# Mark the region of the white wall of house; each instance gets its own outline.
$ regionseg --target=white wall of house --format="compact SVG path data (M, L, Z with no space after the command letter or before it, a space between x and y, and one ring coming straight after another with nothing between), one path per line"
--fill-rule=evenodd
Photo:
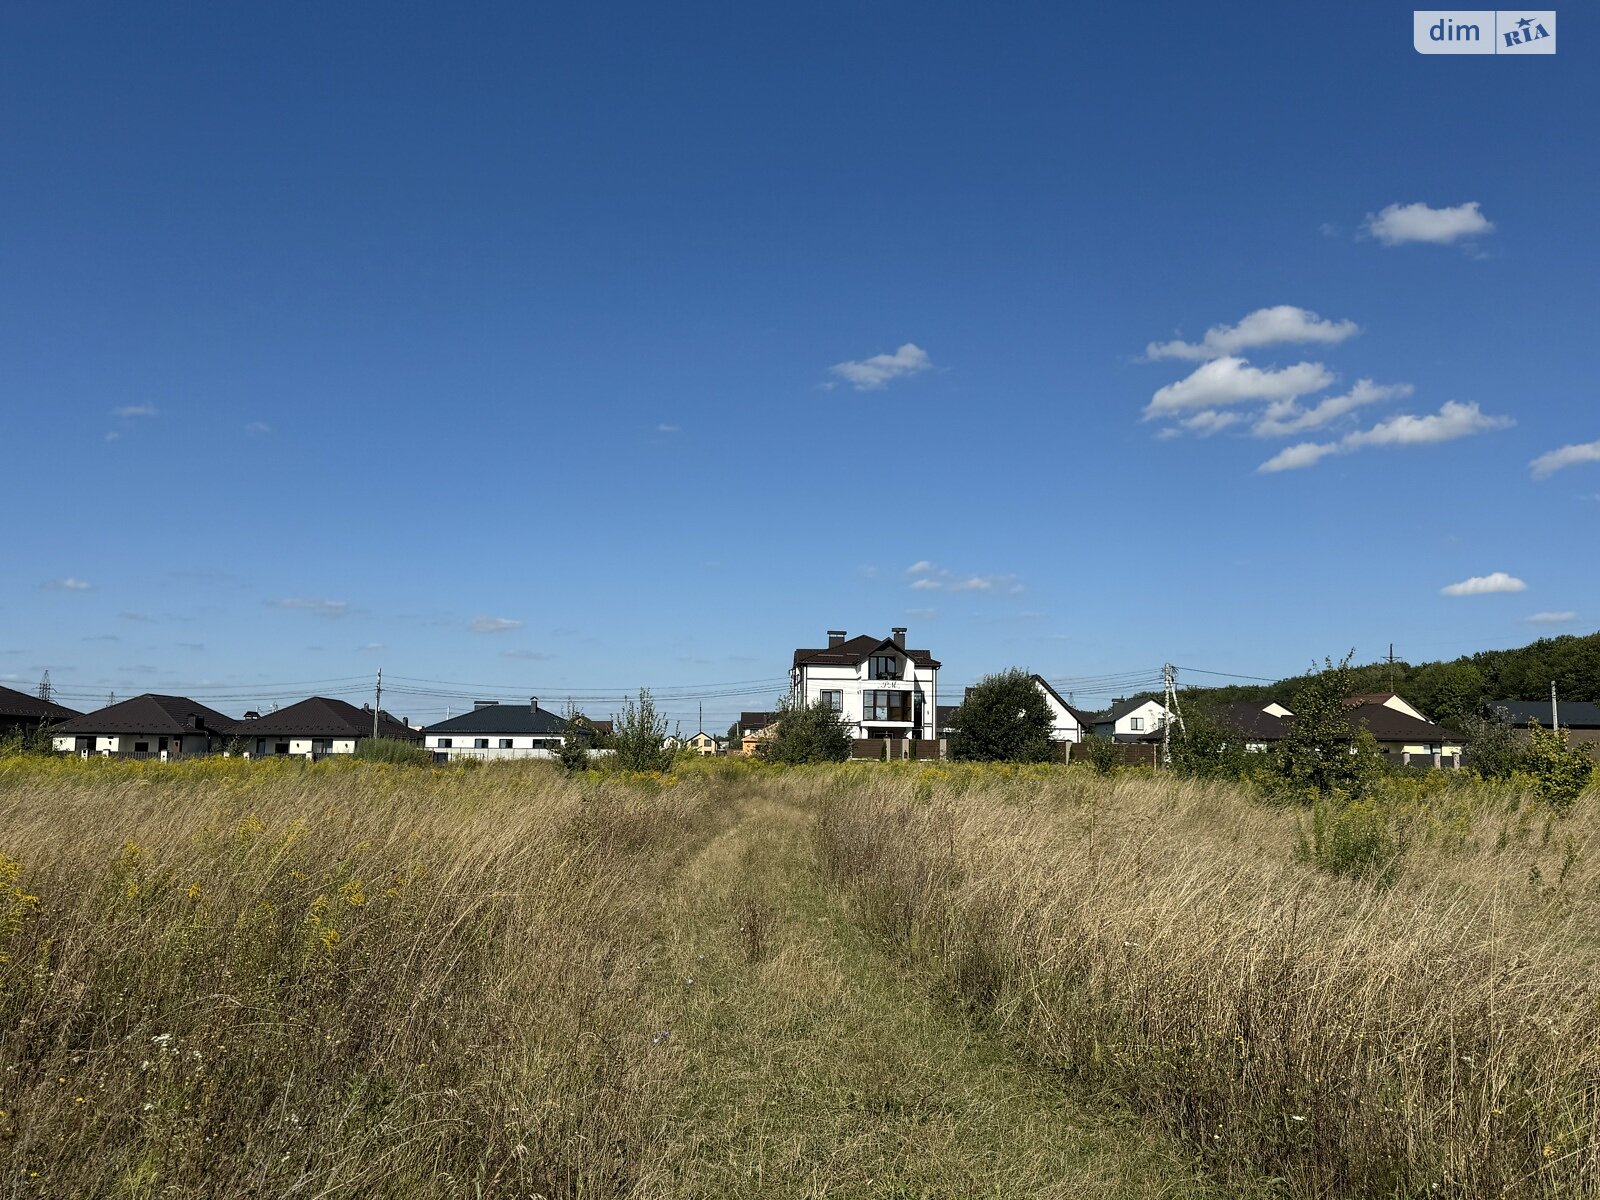
M1153 700L1148 700L1141 705L1126 713L1114 723L1114 735L1138 737L1159 731L1169 716L1168 712L1160 703Z
M53 737L53 748L59 752L90 753L94 755L158 754L165 749L170 756L206 754L210 748L210 737L205 734L171 735L170 734L138 734L59 736Z
M553 759L562 739L558 734L456 734L450 735L428 734L424 736L424 748L445 761L460 759L495 760L524 758Z
M1086 731L1076 717L1046 689L1040 688L1052 717L1052 736L1053 740L1077 743L1082 741Z
M873 661L871 657L858 666L802 664L791 669L791 696L797 702L808 705L824 698L825 693L837 693L840 708L855 737L865 737L867 729L889 730L893 737L936 738L937 669L919 666L903 652L894 651L898 679L876 679L872 677ZM888 703L906 709L908 716L915 712L915 694L921 690L921 722L919 726L910 720L893 721L879 718L876 693L897 693ZM866 711L869 694L874 700L873 711Z
M294 756L333 754L354 754L357 742L354 738L262 737L247 738L246 752L255 757Z

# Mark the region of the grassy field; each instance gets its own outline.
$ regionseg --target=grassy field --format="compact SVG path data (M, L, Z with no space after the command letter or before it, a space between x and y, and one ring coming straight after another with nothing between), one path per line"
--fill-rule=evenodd
M1265 807L1225 788L1056 768L849 767L781 770L721 762L665 777L562 776L542 763L453 771L345 763L149 765L0 759L0 1197L835 1197L1582 1196L1600 1186L1600 886L1593 794L1563 818L1512 795L1430 785L1378 811L1310 816Z

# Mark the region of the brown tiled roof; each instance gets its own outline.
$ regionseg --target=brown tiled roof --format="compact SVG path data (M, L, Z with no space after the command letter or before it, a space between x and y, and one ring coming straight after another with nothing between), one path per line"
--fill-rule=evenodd
M359 708L344 700L321 697L313 697L257 718L237 723L229 733L236 737L371 738L373 730L373 715L370 709ZM422 735L380 710L378 724L379 737L408 741L420 741Z
M1460 741L1432 721L1421 720L1378 703L1363 703L1350 709L1350 718L1353 725L1366 727L1379 742L1427 742Z
M60 735L109 735L142 733L168 735L202 732L220 736L228 734L238 721L186 697L147 693L74 718L55 727L53 733Z
M1219 704L1211 712L1217 723L1224 728L1254 741L1280 741L1286 734L1288 726L1284 718L1265 711L1261 704L1249 702Z
M868 635L860 635L834 647L811 649L798 649L794 651L793 665L857 666L882 649L902 654L920 667L937 668L941 665L926 649L911 649L900 647L891 639L881 639Z
M742 711L739 715L737 726L742 732L746 731L755 732L764 728L776 719L776 713L768 711Z
M26 721L63 721L80 715L78 711L10 688L0 687L0 718L19 719Z

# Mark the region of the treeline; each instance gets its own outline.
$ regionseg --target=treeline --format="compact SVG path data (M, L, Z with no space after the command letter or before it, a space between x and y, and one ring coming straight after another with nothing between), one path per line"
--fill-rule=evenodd
M1350 686L1355 693L1387 692L1391 688L1433 720L1456 730L1496 700L1546 700L1553 680L1563 701L1600 701L1600 633L1546 638L1516 649L1485 651L1451 660L1417 664L1382 661L1350 668ZM1183 702L1206 707L1235 701L1278 702L1291 706L1293 697L1307 684L1310 673L1273 684L1194 688L1183 691Z

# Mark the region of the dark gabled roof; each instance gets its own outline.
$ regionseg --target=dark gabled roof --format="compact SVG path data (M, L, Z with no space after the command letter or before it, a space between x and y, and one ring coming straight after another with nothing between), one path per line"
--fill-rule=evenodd
M10 688L0 687L0 718L21 719L27 721L63 721L80 715L78 711Z
M1349 708L1349 718L1354 726L1365 726L1379 742L1427 742L1460 741L1435 723L1418 719L1378 703L1365 703Z
M313 697L259 717L240 722L230 731L234 737L356 738L371 738L373 731L373 715L370 709L357 707L344 700L322 697ZM381 738L409 741L419 740L419 733L380 710L378 717L378 733Z
M741 731L747 731L755 732L764 728L776 719L777 713L768 711L742 711L739 716L737 726Z
M1525 728L1531 719L1547 729L1551 722L1551 707L1548 700L1532 701L1498 700L1487 706L1491 716L1501 709L1506 711L1509 724ZM1600 728L1600 704L1585 702L1557 702L1557 719L1562 727L1587 729Z
M1063 699L1049 683L1041 675L1035 674L1031 677L1050 696L1073 716L1084 729L1090 728L1094 723L1094 717Z
M909 649L897 645L892 638L879 639L869 635L861 635L844 641L840 646L814 649L798 649L794 650L793 665L857 666L882 649L904 655L919 667L938 669L941 665L926 649Z
M55 727L53 733L60 735L100 735L133 734L181 735L185 733L204 732L215 735L226 735L238 724L237 720L186 697L147 693L74 718ZM198 728L193 721L197 716L200 722Z
M428 735L438 734L561 735L566 732L567 722L564 718L541 708L519 703L481 705L472 710L428 726L422 732ZM598 726L598 722L590 722L591 726Z
M1288 731L1286 719L1265 711L1262 704L1254 702L1221 703L1210 711L1218 725L1253 741L1280 741Z
M1148 697L1143 698L1125 699L1118 699L1109 709L1097 714L1093 714L1090 719L1090 724L1105 724L1112 723L1149 703L1159 703Z

